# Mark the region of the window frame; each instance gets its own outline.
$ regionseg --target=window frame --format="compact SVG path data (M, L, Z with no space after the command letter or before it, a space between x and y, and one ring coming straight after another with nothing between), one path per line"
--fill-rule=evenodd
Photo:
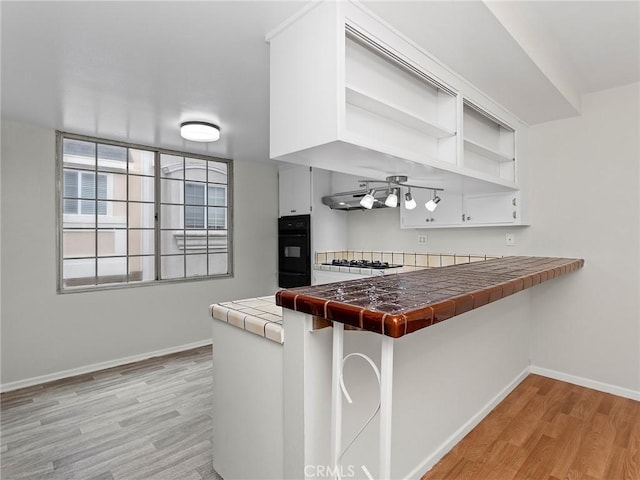
M106 139L56 130L56 167L55 171L56 193L55 207L56 211L56 232L57 278L56 285L57 293L61 294L129 288L175 283L210 280L220 278L234 278L234 249L233 234L234 230L233 211L233 160L226 158L145 145ZM154 280L87 285L74 287L64 287L63 266L64 257L63 244L65 217L73 216L82 217L82 214L64 214L64 167L63 140L68 139L154 152L154 173L153 177L155 192L153 205L155 217L153 232L155 239L153 258L156 267ZM227 269L227 273L208 275L187 276L180 278L161 279L160 261L162 257L161 235L162 229L161 206L162 202L161 187L162 180L160 160L161 155L169 155L215 162L226 164L227 177L226 184L218 184L225 187L226 194ZM96 175L107 172L98 171L97 167L92 173ZM94 259L101 258L96 250ZM184 227L185 232L192 230Z

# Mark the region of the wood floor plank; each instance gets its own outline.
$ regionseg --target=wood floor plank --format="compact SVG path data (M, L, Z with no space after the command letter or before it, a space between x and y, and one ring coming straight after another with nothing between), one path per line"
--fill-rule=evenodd
M461 478L482 480L640 480L640 402L619 397L531 374L473 430L431 469L421 480L451 480Z
M627 448L629 443L633 421L635 406L633 400L618 397L614 397L609 417L612 424L616 431L614 443L617 446L621 448Z
M604 474L607 469L609 459L612 453L613 445L613 441L615 437L615 429L609 422L609 418L605 415L596 413L592 418L584 432L580 441L580 446L571 470L576 470L586 476L592 476L595 478L603 478Z
M515 474L516 478L526 478L543 479L548 477L551 471L556 447L557 449L557 441L551 437L542 434L533 447L529 450L529 454L526 459Z
M563 414L563 419L567 422L564 431L558 439L558 450L551 473L552 476L562 479L568 473L577 454L580 443L580 439L584 436L588 425L583 421L567 414Z
M637 480L640 476L640 410L636 409L633 419L627 448L623 450L622 474L622 478L626 480Z

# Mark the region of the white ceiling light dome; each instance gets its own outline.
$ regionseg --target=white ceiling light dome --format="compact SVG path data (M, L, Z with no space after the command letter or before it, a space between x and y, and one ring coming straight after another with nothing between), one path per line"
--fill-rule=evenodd
M212 142L217 141L220 137L220 129L217 125L210 123L198 121L191 121L187 122L182 122L180 129L180 133L183 138L190 141L203 142Z

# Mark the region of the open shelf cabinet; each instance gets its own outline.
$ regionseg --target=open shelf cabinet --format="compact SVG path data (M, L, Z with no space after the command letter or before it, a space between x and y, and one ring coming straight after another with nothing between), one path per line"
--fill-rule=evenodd
M465 99L463 109L463 127L464 133L463 146L464 150L463 163L464 168L492 177L497 180L515 183L515 130L486 111Z
M390 146L391 151L385 152L392 154L398 149L411 151L416 158L424 157L454 165L457 163L456 148L456 95L413 65L402 59L382 45L360 33L346 24L345 33L345 126L347 134L356 137L369 136L376 143Z

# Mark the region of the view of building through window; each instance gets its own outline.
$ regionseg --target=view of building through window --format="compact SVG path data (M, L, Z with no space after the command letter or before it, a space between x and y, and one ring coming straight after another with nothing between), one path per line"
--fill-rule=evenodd
M123 284L230 274L229 195L229 171L232 164L229 160L196 156L110 143L60 133L61 140L60 199L61 262L60 285L62 290L111 284Z

